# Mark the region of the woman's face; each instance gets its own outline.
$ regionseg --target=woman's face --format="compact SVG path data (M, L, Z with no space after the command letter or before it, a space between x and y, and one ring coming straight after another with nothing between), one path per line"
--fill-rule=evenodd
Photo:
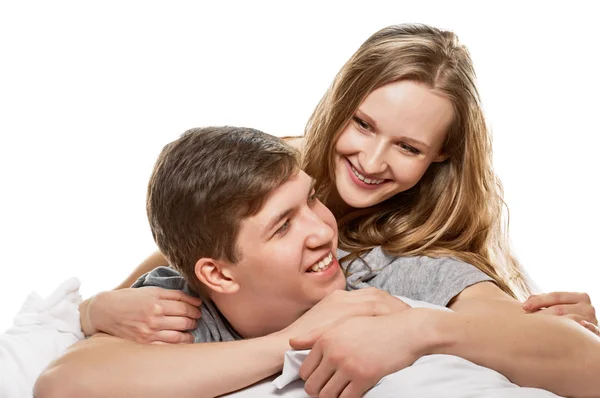
M359 106L352 118L345 127L336 144L334 156L336 188L342 200L351 207L364 208L375 205L416 185L432 162L440 162L446 159L442 151L447 132L454 117L453 107L450 101L423 84L406 80L387 84L371 92Z

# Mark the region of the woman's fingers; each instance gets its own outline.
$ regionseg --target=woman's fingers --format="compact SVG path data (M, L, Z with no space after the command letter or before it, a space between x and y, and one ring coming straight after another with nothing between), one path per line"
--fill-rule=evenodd
M163 314L167 316L181 316L190 318L197 319L201 317L201 313L200 309L186 302L161 299L160 304L163 310Z

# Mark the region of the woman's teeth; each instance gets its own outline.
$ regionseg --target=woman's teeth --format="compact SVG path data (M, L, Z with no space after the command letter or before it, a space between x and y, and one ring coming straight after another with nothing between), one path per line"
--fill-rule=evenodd
M351 165L351 169L355 176L362 181L368 184L377 185L381 184L384 180L372 179L367 178L365 177L361 174Z
M324 258L314 265L309 269L309 272L318 272L322 271L326 269L331 265L333 258L333 254L329 252L329 255Z

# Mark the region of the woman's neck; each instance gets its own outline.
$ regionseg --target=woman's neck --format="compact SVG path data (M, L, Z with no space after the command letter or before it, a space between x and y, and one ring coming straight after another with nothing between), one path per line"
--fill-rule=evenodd
M326 201L326 205L334 215L338 221L344 216L351 212L354 209L342 200L336 189L333 189Z

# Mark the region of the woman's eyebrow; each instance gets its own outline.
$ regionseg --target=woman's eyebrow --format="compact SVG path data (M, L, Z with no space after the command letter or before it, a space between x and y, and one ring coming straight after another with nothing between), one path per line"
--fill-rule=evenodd
M357 109L356 114L362 119L369 124L372 128L377 129L377 125L374 119L372 118L366 113L360 109ZM406 141L413 144L418 145L424 146L425 148L430 149L430 146L423 142L419 140L403 135L402 135L398 137L398 138Z

